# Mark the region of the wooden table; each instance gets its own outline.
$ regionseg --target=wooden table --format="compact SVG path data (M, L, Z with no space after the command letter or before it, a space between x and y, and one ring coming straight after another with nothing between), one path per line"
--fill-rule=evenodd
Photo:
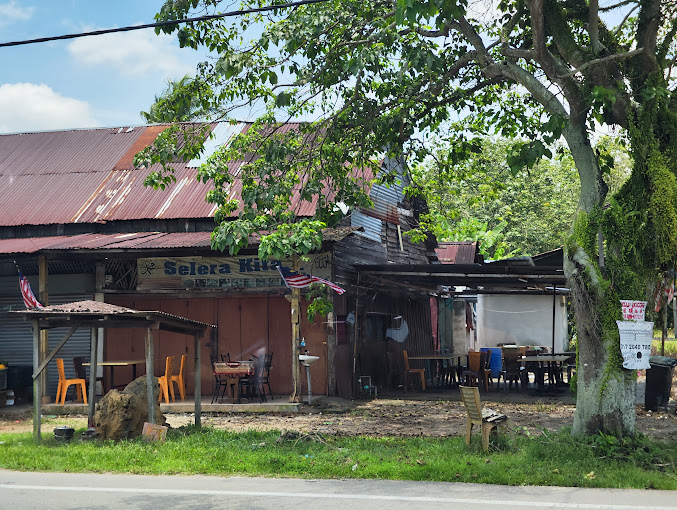
M451 379L447 385L445 375L439 370L442 364L440 363L440 367L436 367L436 370L431 370L433 364L428 362L435 361L442 361L446 360L450 362L452 368L454 365L454 359L457 370L461 365L461 358L467 358L467 354L443 353L441 354L435 354L412 356L408 356L408 360L422 360L426 361L427 369L431 376L431 382L435 382L437 379L437 386L447 386L451 385ZM460 378L460 374L456 375Z
M235 401L235 393L237 390L237 402L240 403L239 392L239 381L241 377L249 376L254 374L254 363L251 361L233 361L231 362L214 363L214 374L220 376L226 377L227 381L227 385L233 388L232 397Z
M139 360L123 360L107 361L97 362L97 366L104 366L110 367L110 376L109 383L108 387L111 389L115 387L123 387L127 385L121 385L115 386L114 381L114 368L117 367L128 366L132 366L132 381L136 379L136 364L145 364L145 359L141 359ZM82 366L90 366L92 363L86 362Z

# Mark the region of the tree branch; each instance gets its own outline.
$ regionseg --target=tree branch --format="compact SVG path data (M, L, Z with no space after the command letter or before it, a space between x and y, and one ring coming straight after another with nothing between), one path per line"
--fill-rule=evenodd
M590 39L590 45L594 55L599 55L600 48L599 35L598 0L590 0L589 3L588 31Z
M614 60L628 58L635 56L644 52L644 48L640 48L626 53L610 55L602 58L593 60L586 62L577 68L570 72L566 74L558 76L560 78L569 78L574 76L590 66L602 64Z

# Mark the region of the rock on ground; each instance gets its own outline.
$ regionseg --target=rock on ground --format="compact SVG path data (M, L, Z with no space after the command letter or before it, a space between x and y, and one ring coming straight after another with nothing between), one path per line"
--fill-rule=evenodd
M146 376L144 375L129 383L122 392L114 389L107 393L96 406L94 416L95 429L97 437L101 439L111 439L116 441L135 438L142 434L144 423L148 421L148 410L146 386ZM155 401L155 409L156 423L161 426L166 423L165 416L161 413L159 401ZM156 395L160 390L155 377L156 385Z

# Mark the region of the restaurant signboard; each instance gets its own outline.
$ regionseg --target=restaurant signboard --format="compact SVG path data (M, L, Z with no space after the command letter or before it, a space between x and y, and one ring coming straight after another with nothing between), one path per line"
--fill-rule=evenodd
M619 329L620 337L620 348L623 358L623 367L627 369L632 369L637 370L650 368L649 360L653 335L653 322L637 321L616 321Z
M141 258L137 260L137 269L138 275L137 290L158 289L190 289L209 288L216 289L266 287L284 287L283 283L277 266L293 267L290 259L264 261L256 257L197 257L171 257ZM308 255L309 260L301 263L300 272L326 279L331 279L331 253Z
M626 300L621 300L622 315L624 320L643 321L645 320L645 312L647 303L646 301Z

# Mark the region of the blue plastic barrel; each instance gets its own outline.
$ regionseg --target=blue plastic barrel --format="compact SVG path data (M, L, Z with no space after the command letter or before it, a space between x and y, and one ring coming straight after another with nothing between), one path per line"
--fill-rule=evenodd
M494 347L492 348L480 348L480 351L485 353L489 350L491 350L490 366L492 378L498 377L498 373L502 368L502 351L500 347Z

